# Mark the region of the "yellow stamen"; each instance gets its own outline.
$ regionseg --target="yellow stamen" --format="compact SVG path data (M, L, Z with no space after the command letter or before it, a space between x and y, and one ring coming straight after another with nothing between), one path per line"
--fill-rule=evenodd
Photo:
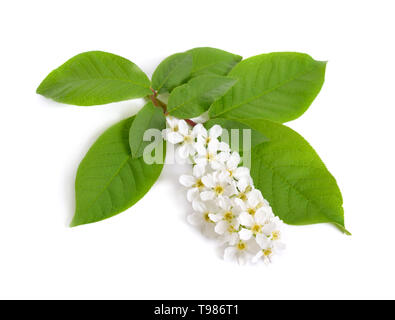
M232 233L237 232L237 231L233 225L229 225L228 230L229 233Z
M273 231L272 234L272 239L274 240L278 240L280 237L280 232L278 231Z
M214 191L217 195L221 195L224 191L224 189L221 185L217 185L214 189Z
M245 242L240 241L237 245L237 249L242 250L243 250L247 247L246 246Z
M204 185L202 181L200 180L202 179L198 179L194 185L194 187L199 188L199 189L204 187Z
M238 198L239 198L244 201L248 200L247 199L247 197L245 193L241 192L240 194L239 192Z
M272 254L272 250L270 249L264 249L263 252L264 256L266 256L266 257L271 255Z
M257 224L256 224L252 226L251 231L255 234L260 233L262 228L262 226Z
M225 218L223 219L229 222L233 220L232 219L234 218L233 212L229 211L225 213L223 218Z
M212 222L209 216L209 212L205 212L204 215L204 220L207 222Z

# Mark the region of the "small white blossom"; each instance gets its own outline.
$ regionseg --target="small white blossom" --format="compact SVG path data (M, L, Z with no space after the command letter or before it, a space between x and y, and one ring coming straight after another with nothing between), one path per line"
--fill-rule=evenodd
M270 217L268 212L263 208L259 208L253 216L246 212L242 212L239 217L240 224L245 228L240 230L239 235L242 240L249 240L252 236L256 236L263 233L265 228L270 225Z
M194 127L196 128L197 138L197 143L201 145L206 146L211 142L216 142L221 135L222 133L222 129L219 125L215 125L209 129L209 131L206 130L202 124L198 124Z
M205 189L205 187L202 181L202 176L204 175L205 171L203 167L196 165L193 168L193 175L181 175L179 179L180 184L181 184L186 187L189 188L187 192L187 197L188 201L192 202L194 200L200 197L200 191L201 191Z
M215 204L211 202L206 202L204 203L198 200L193 200L192 204L194 211L193 213L187 216L187 219L190 224L200 227L203 234L211 238L217 236L214 230L215 224L210 218L210 214L215 213L217 208Z
M285 246L281 240L281 232L282 222L279 218L272 215L270 221L266 222L265 226L260 234L256 235L256 241L261 249L255 255L251 262L255 263L261 259L266 263L271 262L272 255L277 255L281 253L285 248Z
M228 149L223 147L223 143L216 140L211 140L207 146L197 143L196 142L195 146L197 153L194 159L195 163L201 166L205 167L209 164L213 170L218 170L224 167L224 163L228 160L230 155Z
M238 181L243 181L247 182L250 177L250 172L248 168L239 166L241 160L240 156L238 152L231 152L233 153L229 153L229 155L225 158L224 156L224 161L220 163L221 168L220 166L219 170L222 170L226 172L231 177L237 180ZM224 151L225 153L228 151Z
M267 263L271 262L273 255L279 255L285 249L285 245L282 242L278 241L271 241L268 239L264 240L263 237L259 244L261 248L254 256L251 261L256 264L259 260L263 259L264 262Z
M216 223L214 231L223 237L223 243L228 243L234 246L239 239L238 232L240 225L238 218L239 212L237 208L233 206L232 201L228 198L222 198L217 201L218 209L218 213L210 214L209 216L212 221Z
M237 192L234 185L229 177L225 172L221 171L216 171L206 175L202 177L202 181L207 190L200 193L200 196L203 201L214 200L223 197L229 197Z
M247 241L239 240L235 245L225 248L224 253L224 260L227 261L232 261L236 260L240 265L244 265L248 261L250 256L256 251L257 246L256 242L252 241Z
M242 211L247 213L251 215L254 215L258 209L262 207L267 207L269 211L270 210L271 210L269 203L264 199L260 191L256 189L252 190L246 194L246 199L243 201L242 199L236 198L235 200L236 202L240 207Z
M173 144L177 144L183 141L184 137L184 135L189 133L189 128L187 124L184 120L180 120L176 118L167 115L166 120L168 127L162 131L163 137L169 142Z

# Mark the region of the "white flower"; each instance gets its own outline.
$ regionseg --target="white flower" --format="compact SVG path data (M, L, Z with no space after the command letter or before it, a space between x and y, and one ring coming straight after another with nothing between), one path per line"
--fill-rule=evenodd
M229 157L229 153L227 149L223 147L223 143L217 140L213 140L208 143L208 145L206 146L198 142L194 145L197 152L197 154L194 159L195 163L205 167L208 163L214 171L223 168L225 163Z
M237 180L243 179L250 177L250 173L248 168L244 167L239 167L239 165L241 160L240 156L238 152L232 152L229 156L225 158L223 163L219 164L221 165L220 170L224 170L228 173L230 177L234 178Z
M200 196L203 201L212 200L223 197L228 197L236 193L236 189L233 183L229 177L225 172L220 172L216 171L206 175L202 177L202 181L204 185L207 189L207 191L201 191Z
M193 156L196 152L195 144L196 140L197 130L193 129L191 130L186 121L177 119L170 116L169 115L166 119L169 128L164 129L162 134L163 134L164 139L173 144L177 144L179 145L176 151L178 155L181 159L186 159L190 156Z
M249 215L254 215L259 208L264 207L268 207L270 211L271 209L268 202L264 199L260 191L256 189L252 190L246 194L246 199L244 202L242 199L236 198L235 201L240 207L242 211L251 214Z
M187 217L188 222L192 225L200 227L203 234L211 238L217 236L214 230L215 224L210 218L209 215L215 213L217 208L215 204L211 202L206 202L204 203L198 200L194 200L192 203L193 208L195 211Z
M236 182L236 186L237 192L236 197L243 201L247 201L247 196L249 192L253 190L254 186L253 186L251 177L248 177L241 179Z
M253 236L264 233L265 228L270 227L270 231L272 227L270 221L271 213L263 208L259 208L253 216L246 212L242 212L239 217L239 223L245 227L240 230L239 235L242 240L249 240Z
M244 265L249 259L249 258L256 250L257 245L256 245L255 241L244 241L240 240L234 246L230 246L224 249L224 260L229 261L237 260L240 265Z
M177 144L183 141L184 139L184 135L187 135L189 132L189 128L187 124L184 120L180 120L171 116L166 116L166 120L168 127L162 131L163 137L169 142L173 144Z
M255 255L252 259L251 261L254 263L258 262L261 258L266 263L270 263L273 256L273 255L277 255L281 253L285 248L285 246L282 242L278 241L271 241L267 239L262 238L262 239L258 245L262 248Z
M205 187L202 181L202 176L203 176L205 172L204 167L196 165L193 168L193 175L181 175L179 179L180 184L181 184L186 187L189 188L187 192L187 199L191 202L196 199L199 198L200 192L200 191L204 190Z
M262 248L259 251L252 260L253 264L254 263L261 259L263 259L265 263L270 262L273 255L277 255L281 253L285 249L285 245L281 241L281 232L280 230L282 226L282 222L279 218L272 215L272 217L268 223L265 226L260 234L257 234L256 239L257 244Z
M199 125L197 125L191 130L189 130L188 134L187 134L183 136L183 140L180 144L179 148L177 150L181 158L184 159L188 158L189 156L193 156L197 152L196 143L196 137L197 137L200 130L201 130Z
M219 141L218 140L222 133L222 129L219 125L215 125L209 129L209 131L206 130L202 124L198 124L194 127L196 128L197 138L197 143L201 145L206 146L211 142Z
M267 239L273 241L277 241L281 239L281 233L282 221L277 217L272 214L270 215L267 214L265 220L263 229L261 234L257 235L257 241L260 245L260 241L264 241L261 239Z
M239 211L235 206L234 208L232 201L228 198L222 198L217 201L217 203L219 210L217 213L211 214L209 216L212 221L216 223L215 228L215 232L222 236L222 242L232 244L230 245L235 245L239 239L238 232L240 225L238 218Z

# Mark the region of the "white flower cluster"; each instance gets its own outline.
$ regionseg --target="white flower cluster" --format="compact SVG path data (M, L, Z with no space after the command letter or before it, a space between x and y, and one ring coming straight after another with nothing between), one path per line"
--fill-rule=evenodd
M225 247L224 254L224 260L237 260L241 265L249 261L253 263L260 261L270 262L273 255L282 250L285 246L281 241L280 227L282 226L282 221L274 215L269 204L263 197L260 191L254 188L249 169L240 165L241 159L239 153L231 151L229 145L219 139L222 133L222 129L219 125L215 125L207 131L202 124L198 124L191 128L186 121L167 116L168 128L163 131L163 136L169 142L178 146L176 151L181 158L190 158L193 164L193 175L182 175L179 180L182 185L188 188L187 199L191 202L194 212L187 217L190 223L201 227L205 235L218 238Z

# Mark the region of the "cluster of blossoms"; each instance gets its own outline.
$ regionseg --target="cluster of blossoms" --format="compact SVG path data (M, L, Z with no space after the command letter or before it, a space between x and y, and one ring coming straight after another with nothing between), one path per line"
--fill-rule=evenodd
M182 185L188 188L187 199L191 203L194 212L188 216L188 220L191 224L200 226L205 235L217 238L224 247L224 260L237 260L241 265L249 261L253 263L260 261L270 262L273 255L282 250L284 245L281 241L280 228L283 222L274 215L272 209L259 190L254 188L249 169L240 165L241 161L239 153L230 150L229 145L219 139L222 133L222 129L218 124L206 131L202 124L198 124L191 128L186 121L167 116L168 127L163 131L163 135L166 140L176 146L176 154L183 159L190 159L193 166L192 175L182 175L179 180Z

